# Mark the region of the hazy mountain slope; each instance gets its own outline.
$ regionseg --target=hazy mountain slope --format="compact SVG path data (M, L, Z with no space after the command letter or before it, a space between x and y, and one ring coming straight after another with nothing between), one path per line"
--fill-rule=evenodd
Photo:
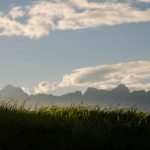
M143 91L139 91L129 92L129 90L125 85L121 84L115 88L111 90L99 90L95 88L89 87L82 95L82 91L77 91L72 93L68 93L60 96L56 96L48 94L44 94L30 95L30 96L23 92L22 88L11 86L13 85L8 85L1 90L0 93L1 99L6 98L10 98L15 100L22 101L27 100L27 103L30 107L30 105L35 106L38 102L40 106L41 105L45 106L50 105L63 105L78 104L85 103L83 104L97 105L101 105L105 106L112 105L119 105L127 107L136 105L139 109L149 111L150 107L150 90L149 92Z
M5 86L1 91L0 89L0 95L1 99L6 98L7 99L11 99L21 101L23 101L29 98L28 94L27 94L19 87L15 87L11 85L9 85Z

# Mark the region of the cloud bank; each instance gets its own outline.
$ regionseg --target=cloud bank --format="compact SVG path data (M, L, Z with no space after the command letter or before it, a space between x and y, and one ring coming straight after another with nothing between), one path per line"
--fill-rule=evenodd
M0 36L25 36L31 38L39 38L49 34L50 31L57 30L75 30L87 28L93 28L102 26L106 25L108 26L127 23L131 23L146 22L150 21L150 8L144 10L132 6L132 1L126 1L123 3L116 0L112 1L110 0L103 2L89 2L86 0L52 0L48 1L39 1L26 6L16 6L10 9L10 10L7 14L0 11ZM140 2L149 3L149 0L139 0L133 2Z
M58 90L58 89L74 87L77 89L80 87L86 87L84 88L90 87L94 87L100 89L111 89L122 83L129 87L130 91L137 90L143 90L150 91L150 61L134 61L136 62L132 62L113 64L109 64L90 67L81 68L74 70L70 73L66 74L62 77L62 81L56 84L49 83L48 81L43 81L39 83L38 87L33 88L32 91L34 93L46 93L51 91L52 90ZM25 88L22 90L27 91ZM31 88L30 91L31 93ZM28 92L29 94L29 89Z
M146 90L150 90L150 83L146 82L145 84L146 79L150 81L150 62L148 61L138 61L136 62L132 62L115 64L105 65L101 65L93 67L82 68L74 70L72 73L64 75L62 82L58 85L61 87L70 86L83 86L88 87L90 86L95 87L101 89L108 89L112 88L121 83L125 84L127 86L132 90L139 90L143 89Z

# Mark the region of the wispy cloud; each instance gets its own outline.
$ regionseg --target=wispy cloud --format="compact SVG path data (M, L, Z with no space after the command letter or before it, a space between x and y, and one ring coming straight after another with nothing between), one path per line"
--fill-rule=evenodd
M130 91L137 90L146 90L150 91L150 61L134 61L136 62L132 62L113 64L109 64L96 66L90 67L81 68L74 70L70 73L66 74L62 77L62 81L58 83L58 82L54 84L47 82L49 81L44 81L40 82L38 86L31 89L25 88L23 88L24 91L28 93L47 93L51 91L52 90L58 90L60 89L73 87L77 89L80 88L95 87L99 89L110 89L115 87L119 84L122 83L129 87Z
M94 2L89 2L86 0L54 0L52 1L40 1L36 3L26 6L16 6L11 9L8 14L0 13L0 36L26 36L30 38L39 38L43 36L48 35L50 31L55 30L74 30L86 28L92 28L101 26L106 25L110 26L111 25L121 24L128 23L133 23L150 21L150 9L142 10L138 8L133 7L129 1L122 3L118 1ZM149 0L137 0L144 2L149 2ZM26 19L23 22L22 19Z

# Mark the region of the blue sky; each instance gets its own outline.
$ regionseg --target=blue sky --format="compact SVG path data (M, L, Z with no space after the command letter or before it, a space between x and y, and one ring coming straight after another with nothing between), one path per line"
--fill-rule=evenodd
M123 82L132 89L138 90L141 89L150 90L150 73L149 69L150 57L150 10L148 2L137 2L138 8L131 6L126 10L133 9L133 13L137 13L137 16L127 15L125 20L120 18L123 12L117 13L122 6L122 2L115 11L118 16L110 16L111 22L106 20L105 13L109 12L110 7L115 8L111 4L105 8L104 12L104 18L105 22L97 21L100 17L102 21L102 16L96 16L95 20L90 20L87 17L84 21L76 16L71 16L71 23L67 24L69 20L65 20L61 26L54 27L47 23L51 16L46 15L46 29L44 24L32 24L32 28L38 28L39 30L25 32L27 27L23 26L23 31L12 31L19 28L23 24L28 21L29 16L21 13L20 12L26 11L27 14L29 10L24 10L27 6L33 7L36 5L49 8L55 2L47 1L45 5L39 2L34 4L30 1L9 0L4 2L4 0L0 2L0 10L3 14L0 16L5 16L9 21L9 26L5 18L1 17L0 21L6 22L5 26L0 26L0 67L1 71L0 84L1 88L7 84L11 84L22 87L26 91L32 93L49 92L58 94L68 90L84 89L89 86L93 86L97 88L110 88L116 86L116 84ZM114 78L110 77L104 84L104 82L108 75L113 74L110 72L102 79L98 78L104 75L100 66L98 74L95 76L95 70L98 71L97 66L108 65L107 68L114 64L115 68L120 63L129 67L130 61L136 64L136 69L146 70L142 72L145 76L140 76L141 72L125 72L123 76L121 75ZM99 9L100 3L85 3L89 5L83 8L89 11L91 16L94 12L103 11L103 10ZM80 71L83 69L87 70L87 67L92 67L92 80L90 81L91 77L84 80L84 83L80 83L80 79L85 77ZM13 21L21 23L21 25L13 27ZM136 82L129 83L129 78L134 75L133 79ZM73 23L75 19L82 20L77 24ZM83 68L76 72L78 73L74 75L74 69ZM138 68L139 65L144 66L146 62L146 68ZM98 79L96 82L92 82L94 77ZM78 7L81 9L82 4L78 3ZM67 79L67 84L62 81ZM30 16L30 20L35 18ZM86 75L90 73L91 75L91 69ZM60 1L56 3L60 5ZM115 2L116 6L119 2ZM66 74L69 78L65 78ZM114 80L110 84L110 80ZM33 12L36 13L36 8ZM65 3L66 6L70 5ZM93 6L92 10L89 9ZM129 3L125 3L126 6ZM143 11L142 8L146 8ZM13 12L10 13L11 9ZM35 33L40 31L40 33Z

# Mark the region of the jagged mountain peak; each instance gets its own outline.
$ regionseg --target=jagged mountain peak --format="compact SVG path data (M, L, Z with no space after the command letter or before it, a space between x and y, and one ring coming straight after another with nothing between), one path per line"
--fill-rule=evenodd
M76 91L74 92L65 94L60 96L60 97L63 96L82 96L82 92L80 91Z
M97 88L93 87L88 87L86 91L99 91Z
M124 84L120 84L115 88L110 91L117 92L124 92L129 93L129 91L128 86L127 88Z
M86 91L85 90L84 95L92 94L92 95L96 94L100 92L101 91L93 87L88 87Z
M2 97L6 97L13 98L17 100L21 100L19 99L24 100L28 98L28 94L25 93L20 87L16 87L12 85L7 85L2 89L0 90L0 94Z
M23 90L19 87L16 87L10 84L8 85L7 85L2 89L3 91L6 90L21 90L21 91Z
M71 103L80 104L82 101L86 103L84 104L99 105L119 104L121 104L124 106L130 106L137 105L138 107L139 108L147 110L150 108L150 100L149 102L150 96L150 90L149 92L143 91L144 90L140 91L129 92L129 89L123 84L121 84L111 90L107 90L97 89L93 87L89 87L84 93L83 95L81 91L77 91L58 96L48 94L44 94L28 95L19 87L16 87L12 85L8 85L4 87L4 88L0 90L0 97L2 101L4 97L6 99L12 98L10 99L20 101L28 100L28 102L29 106L34 105L39 102L42 106L45 105L45 106L49 105L53 103L59 105L68 105Z

